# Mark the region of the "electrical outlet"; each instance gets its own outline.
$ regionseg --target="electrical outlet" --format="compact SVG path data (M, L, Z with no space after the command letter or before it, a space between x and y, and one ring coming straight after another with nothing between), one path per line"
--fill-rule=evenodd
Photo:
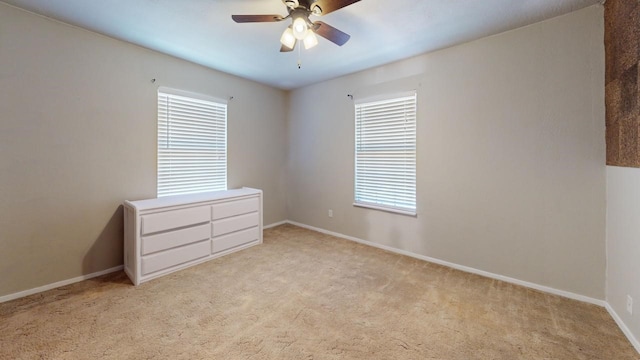
M627 304L626 309L627 307L627 312L630 314L632 314L633 310L633 300L631 296L629 295L627 295Z
M331 218L333 217L333 211L334 210L330 209L328 211L328 217Z

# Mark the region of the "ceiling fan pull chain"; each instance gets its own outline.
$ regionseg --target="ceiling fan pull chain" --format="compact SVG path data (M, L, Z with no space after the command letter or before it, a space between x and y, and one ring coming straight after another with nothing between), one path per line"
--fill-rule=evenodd
M298 64L298 69L301 69L301 46L298 46L298 61L297 66Z

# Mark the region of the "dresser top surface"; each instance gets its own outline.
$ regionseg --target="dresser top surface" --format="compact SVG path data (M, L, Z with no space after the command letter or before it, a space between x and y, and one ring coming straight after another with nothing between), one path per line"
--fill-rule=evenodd
M261 190L246 187L244 188L220 191L205 192L195 194L177 195L158 198L133 201L125 201L125 205L136 209L139 211L189 204L234 198L261 194Z

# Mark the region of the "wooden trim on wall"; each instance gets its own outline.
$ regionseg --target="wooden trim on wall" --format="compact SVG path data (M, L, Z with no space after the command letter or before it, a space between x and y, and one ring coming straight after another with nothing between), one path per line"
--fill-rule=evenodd
M605 34L606 78L605 82L606 124L607 165L629 167L640 167L640 21L640 2L636 0L610 0L605 3Z

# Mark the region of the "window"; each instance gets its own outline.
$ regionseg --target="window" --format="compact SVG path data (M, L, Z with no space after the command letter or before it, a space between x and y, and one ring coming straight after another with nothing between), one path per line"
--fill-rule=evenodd
M226 138L227 104L208 97L164 88L159 88L158 93L158 116L157 197L227 189L227 153Z
M355 201L354 205L367 207L413 215L416 214L416 92L391 98L387 97L383 100L356 102L355 109Z

